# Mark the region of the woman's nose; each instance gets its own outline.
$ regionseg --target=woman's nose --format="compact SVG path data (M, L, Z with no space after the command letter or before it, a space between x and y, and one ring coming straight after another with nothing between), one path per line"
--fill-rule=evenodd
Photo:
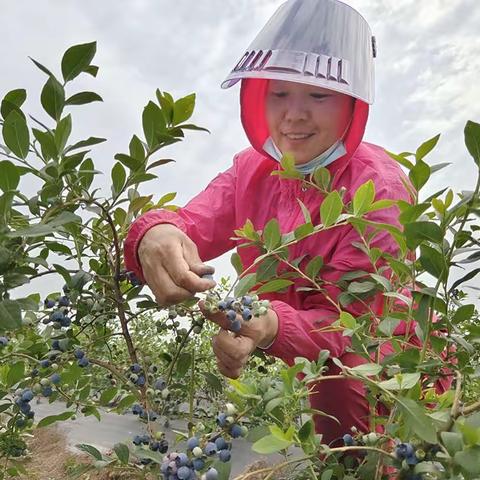
M307 119L309 114L307 106L304 101L300 98L290 98L287 103L285 113L285 119L287 120L294 121L303 120Z

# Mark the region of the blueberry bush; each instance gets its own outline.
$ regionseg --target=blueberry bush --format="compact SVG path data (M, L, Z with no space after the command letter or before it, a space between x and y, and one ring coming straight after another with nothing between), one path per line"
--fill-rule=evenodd
M194 94L175 100L169 93L158 90L142 111L142 135L132 135L127 153L116 153L108 194L95 186L99 172L89 150L106 139L94 137L73 141L72 112L79 106L102 100L98 93L73 89L78 75L97 75L98 67L93 64L96 42L69 47L61 59L61 77L32 58L33 62L47 77L39 98L45 118L35 118L24 111L27 92L22 88L5 93L0 108L3 143L0 147L0 436L1 477L28 475L22 460L27 452L26 432L81 415L100 417L105 408L123 415L127 410L144 422L148 433L136 434L129 443L115 444L108 455L87 444L77 446L92 457L92 464L78 468L77 478L96 468L127 471L134 478L199 479L228 479L236 438L245 437L259 454L282 453L284 461L237 478L274 478L288 470L288 478L335 479L382 479L393 475L403 479L480 479L479 327L477 310L462 290L465 284L475 288L479 272L480 174L472 190L456 194L448 187L424 199L423 190L431 175L447 164L429 165L425 159L439 141L439 135L421 145L416 151L390 155L407 169L412 202L378 200L371 180L352 193L332 190L329 170L320 167L310 178L297 174L292 157L284 156L279 174L283 181L299 180L324 195L318 224L312 222L311 213L301 204L305 222L290 233L282 233L274 218L260 231L249 221L234 234L242 247L255 247L259 253L252 266L244 267L237 252L231 258L238 276L231 286L223 278L214 290L168 309L160 309L147 289L123 266L122 245L130 223L143 212L157 208L175 209L173 191L158 198L140 193L144 183L156 179L155 169L174 160L160 157L159 150L182 140L187 130L206 130L188 122L196 104ZM283 290L299 279L303 290L328 294L322 275L324 258L292 258L293 246L307 238L348 224L355 228L361 241L355 244L371 261L367 270L347 272L335 285L341 293L330 301L339 319L328 327L351 339L351 351L364 357L365 363L351 369L323 350L317 359L297 358L291 367L274 364L261 353L254 356L242 379L227 381L218 376L209 341L216 328L205 320L197 304L201 297L210 311L224 311L235 333L254 316L261 317L270 305L263 295ZM352 378L364 383L372 412L388 412L372 416L369 433L350 428L333 446L322 442L322 433L314 431L314 411L308 405L308 395L314 383L336 378ZM480 173L480 125L469 120L465 128L465 145ZM371 221L370 213L396 205L400 210L401 228ZM187 424L174 443L166 441L160 420L183 417ZM34 400L42 396L59 405L59 413L36 422ZM64 288L43 298L34 291L37 281L61 276ZM395 256L372 246L375 237L387 231L399 245ZM414 335L393 335L399 323L416 324ZM374 294L384 299L381 316L367 306ZM388 342L394 352L382 359L376 354ZM29 284L33 293L19 298L16 288ZM452 382L445 391L435 388L439 381ZM337 365L340 374L329 375L329 364ZM363 314L354 313L352 305L363 305ZM28 193L32 184L39 187L35 195Z

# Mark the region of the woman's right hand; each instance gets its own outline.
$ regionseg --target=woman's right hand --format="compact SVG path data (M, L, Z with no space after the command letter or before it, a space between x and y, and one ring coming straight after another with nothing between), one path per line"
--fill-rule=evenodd
M159 305L166 306L178 303L194 296L196 292L204 291L214 287L216 283L210 279L205 279L201 276L214 273L214 268L203 263L199 256L196 245L188 236L172 224L160 224L149 229L142 239L138 249L138 255L145 280L152 291Z

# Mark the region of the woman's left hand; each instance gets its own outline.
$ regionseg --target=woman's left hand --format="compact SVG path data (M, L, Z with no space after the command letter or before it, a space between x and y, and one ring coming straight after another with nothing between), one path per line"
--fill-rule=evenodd
M217 358L217 364L220 371L224 376L234 379L239 377L252 352L258 347L266 347L275 339L278 329L278 317L274 310L268 309L268 313L260 317L254 317L248 322L242 320L242 326L239 332L234 334L226 329L231 322L227 319L224 312L211 313L206 310L203 302L199 302L199 307L206 318L215 323L221 327L219 333L212 338L212 344L214 352Z

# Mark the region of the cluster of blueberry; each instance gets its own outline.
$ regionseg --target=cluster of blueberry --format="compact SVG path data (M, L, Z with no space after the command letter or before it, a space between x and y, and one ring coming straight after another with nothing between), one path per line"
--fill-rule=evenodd
M132 414L137 415L141 418L148 421L153 421L157 420L158 416L157 413L152 410L148 410L144 409L141 405L135 403L132 407Z
M15 393L15 398L14 402L18 407L20 411L23 416L16 419L16 424L18 427L22 427L26 425L27 421L34 418L34 413L32 410L30 403L34 396L34 392L29 389L21 390L23 389L18 389Z
M0 336L0 347L4 347L9 343L9 339L8 338L4 336Z
M416 465L421 460L417 456L414 446L410 443L400 443L396 445L395 452L396 455L399 460L404 461L407 465L412 466Z
M129 370L130 374L129 375L129 379L136 385L141 387L145 385L146 381L146 377L141 366L137 363L135 363L130 366Z
M164 480L192 480L197 478L197 473L205 468L205 462L200 456L190 459L187 454L183 453L172 452L165 457L161 465L161 472L163 475ZM202 480L218 480L218 472L215 468L211 467L199 478ZM199 449L203 453L200 447L194 447Z
M88 366L89 365L89 361L87 357L86 356L84 351L80 349L76 349L74 352L74 355L77 360L77 362L78 366L84 368Z
M211 297L207 297L205 304L206 309L213 313L220 311L225 312L226 317L230 322L229 330L230 330L236 333L241 329L242 321L248 322L254 317L259 317L266 314L270 305L269 300L259 300L258 295L246 295L240 298L227 297L223 300L216 302L212 302Z
M65 295L60 297L55 300L47 298L44 301L44 305L46 309L50 309L56 307L57 305L58 309L50 313L48 317L43 320L43 323L47 325L52 323L53 328L58 329L65 327L69 327L71 324L71 320L68 316L68 310L65 308L70 305L70 301L69 296Z
M159 432L154 438L147 434L141 435L137 435L133 438L132 443L137 446L148 445L149 449L153 451L157 451L163 454L168 451L168 441L165 439L163 434Z

